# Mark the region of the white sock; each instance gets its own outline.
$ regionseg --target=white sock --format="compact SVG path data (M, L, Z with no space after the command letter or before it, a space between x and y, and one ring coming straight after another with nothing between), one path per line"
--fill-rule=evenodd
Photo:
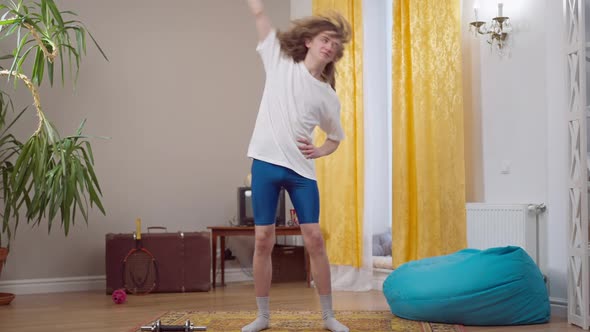
M258 332L269 328L269 320L270 316L269 307L269 297L256 297L256 300L258 308L258 315L256 319L251 323L247 325L242 328L242 332Z
M320 295L320 301L322 308L322 317L324 321L324 328L333 332L349 332L349 329L334 318L334 314L332 308L332 298L331 293L327 295Z

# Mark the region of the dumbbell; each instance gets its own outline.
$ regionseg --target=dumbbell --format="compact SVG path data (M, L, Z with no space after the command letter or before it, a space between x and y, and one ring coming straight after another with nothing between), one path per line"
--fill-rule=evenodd
M150 326L142 326L141 331L161 332L172 331L182 331L186 332L199 331L205 331L208 329L204 326L194 326L188 319L184 325L162 325L159 319Z

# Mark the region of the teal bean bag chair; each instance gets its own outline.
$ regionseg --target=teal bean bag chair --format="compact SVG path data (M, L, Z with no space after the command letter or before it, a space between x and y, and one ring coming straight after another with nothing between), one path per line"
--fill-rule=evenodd
M547 323L550 318L550 305L547 291L542 274L530 256L520 247L508 246L485 250L465 249L449 255L429 258L410 262L402 265L391 273L384 282L383 291L393 314L399 317L412 320L469 325L517 325Z

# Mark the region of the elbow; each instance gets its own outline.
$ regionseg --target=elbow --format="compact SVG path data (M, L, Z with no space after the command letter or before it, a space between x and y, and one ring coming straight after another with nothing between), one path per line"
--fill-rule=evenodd
M340 141L329 139L329 142L330 140L333 146L334 151L335 150L339 147L340 143Z
M340 144L340 141L332 140L333 139L329 139L327 140L331 143L330 144L329 154L331 154L337 150Z

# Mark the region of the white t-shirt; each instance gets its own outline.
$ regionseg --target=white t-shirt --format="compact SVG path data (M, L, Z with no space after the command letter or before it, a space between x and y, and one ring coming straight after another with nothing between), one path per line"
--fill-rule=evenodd
M297 138L307 138L311 143L314 128L318 126L326 133L328 138L335 141L340 141L345 138L340 119L340 103L335 92L329 84L321 81L312 76L302 61L297 63L289 56L281 52L279 41L274 30L257 46L266 74L266 80L263 94L254 130L248 150L249 157L289 168L304 177L316 180L314 160L305 158L298 148L301 143L297 142Z

